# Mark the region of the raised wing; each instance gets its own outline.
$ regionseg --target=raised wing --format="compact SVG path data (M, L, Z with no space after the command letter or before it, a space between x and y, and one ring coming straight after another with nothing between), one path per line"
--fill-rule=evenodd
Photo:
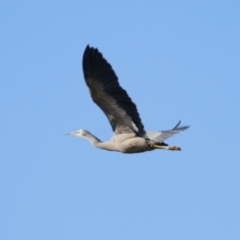
M114 71L109 63L105 60L100 52L95 48L87 46L84 52L83 57L83 69L85 81L89 88L91 96L94 102L100 107L107 117L112 127L112 130L117 134L132 132L134 132L140 135L144 132L144 127L141 121L136 105L132 101L125 90L119 85L118 79Z

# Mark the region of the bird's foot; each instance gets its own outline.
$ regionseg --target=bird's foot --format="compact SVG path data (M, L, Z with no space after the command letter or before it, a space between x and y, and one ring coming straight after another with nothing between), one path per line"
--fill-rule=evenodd
M169 146L168 149L171 150L177 150L181 151L181 148L177 146Z
M171 150L175 151L176 150L180 151L182 149L180 147L176 146L171 146L159 145L155 143L152 143L151 145L150 143L150 147L153 149L158 149Z
M169 146L159 145L155 143L151 143L150 145L149 143L150 148L154 149L158 148L159 149L169 150L176 151L181 151L181 148L176 146Z

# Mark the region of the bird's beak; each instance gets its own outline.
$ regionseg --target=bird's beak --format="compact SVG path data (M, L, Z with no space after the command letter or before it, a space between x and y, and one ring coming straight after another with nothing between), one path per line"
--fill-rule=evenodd
M65 135L76 135L76 132L67 132L69 133L65 133Z

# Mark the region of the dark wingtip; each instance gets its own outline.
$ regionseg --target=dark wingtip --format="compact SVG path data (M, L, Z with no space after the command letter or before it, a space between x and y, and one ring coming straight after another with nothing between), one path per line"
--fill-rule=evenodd
M97 48L92 47L88 44L87 44L85 49L84 52L84 53L90 50L91 51L95 51L99 52Z
M90 46L88 43L84 51L83 56L83 61L87 58L89 58L89 56L93 56L95 54L101 54L98 50L97 48L91 47Z
M95 49L91 47L90 46L88 43L85 49L83 54L83 58L92 50L90 49Z
M93 77L93 75L99 73L101 70L101 61L106 61L103 57L102 55L97 48L91 47L90 47L88 43L84 51L82 59L82 63L83 71L85 79L91 76Z
M83 56L87 54L86 53L92 48L88 45L90 44L87 44L86 48L85 48Z

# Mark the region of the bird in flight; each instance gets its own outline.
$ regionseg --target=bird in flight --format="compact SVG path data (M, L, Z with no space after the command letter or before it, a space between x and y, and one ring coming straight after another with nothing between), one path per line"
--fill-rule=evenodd
M170 146L163 142L168 138L190 127L188 126L184 126L180 127L180 120L174 128L170 130L149 132L145 131L136 106L127 93L119 84L118 79L112 67L99 51L97 48L94 48L87 45L83 55L82 65L85 81L89 89L92 99L102 110L108 119L113 131L113 136L109 141L103 142L88 131L81 129L75 132L70 132L66 134L85 138L90 141L93 146L102 149L112 151L116 151L124 153L138 153L157 149L174 150L182 150L177 146Z

